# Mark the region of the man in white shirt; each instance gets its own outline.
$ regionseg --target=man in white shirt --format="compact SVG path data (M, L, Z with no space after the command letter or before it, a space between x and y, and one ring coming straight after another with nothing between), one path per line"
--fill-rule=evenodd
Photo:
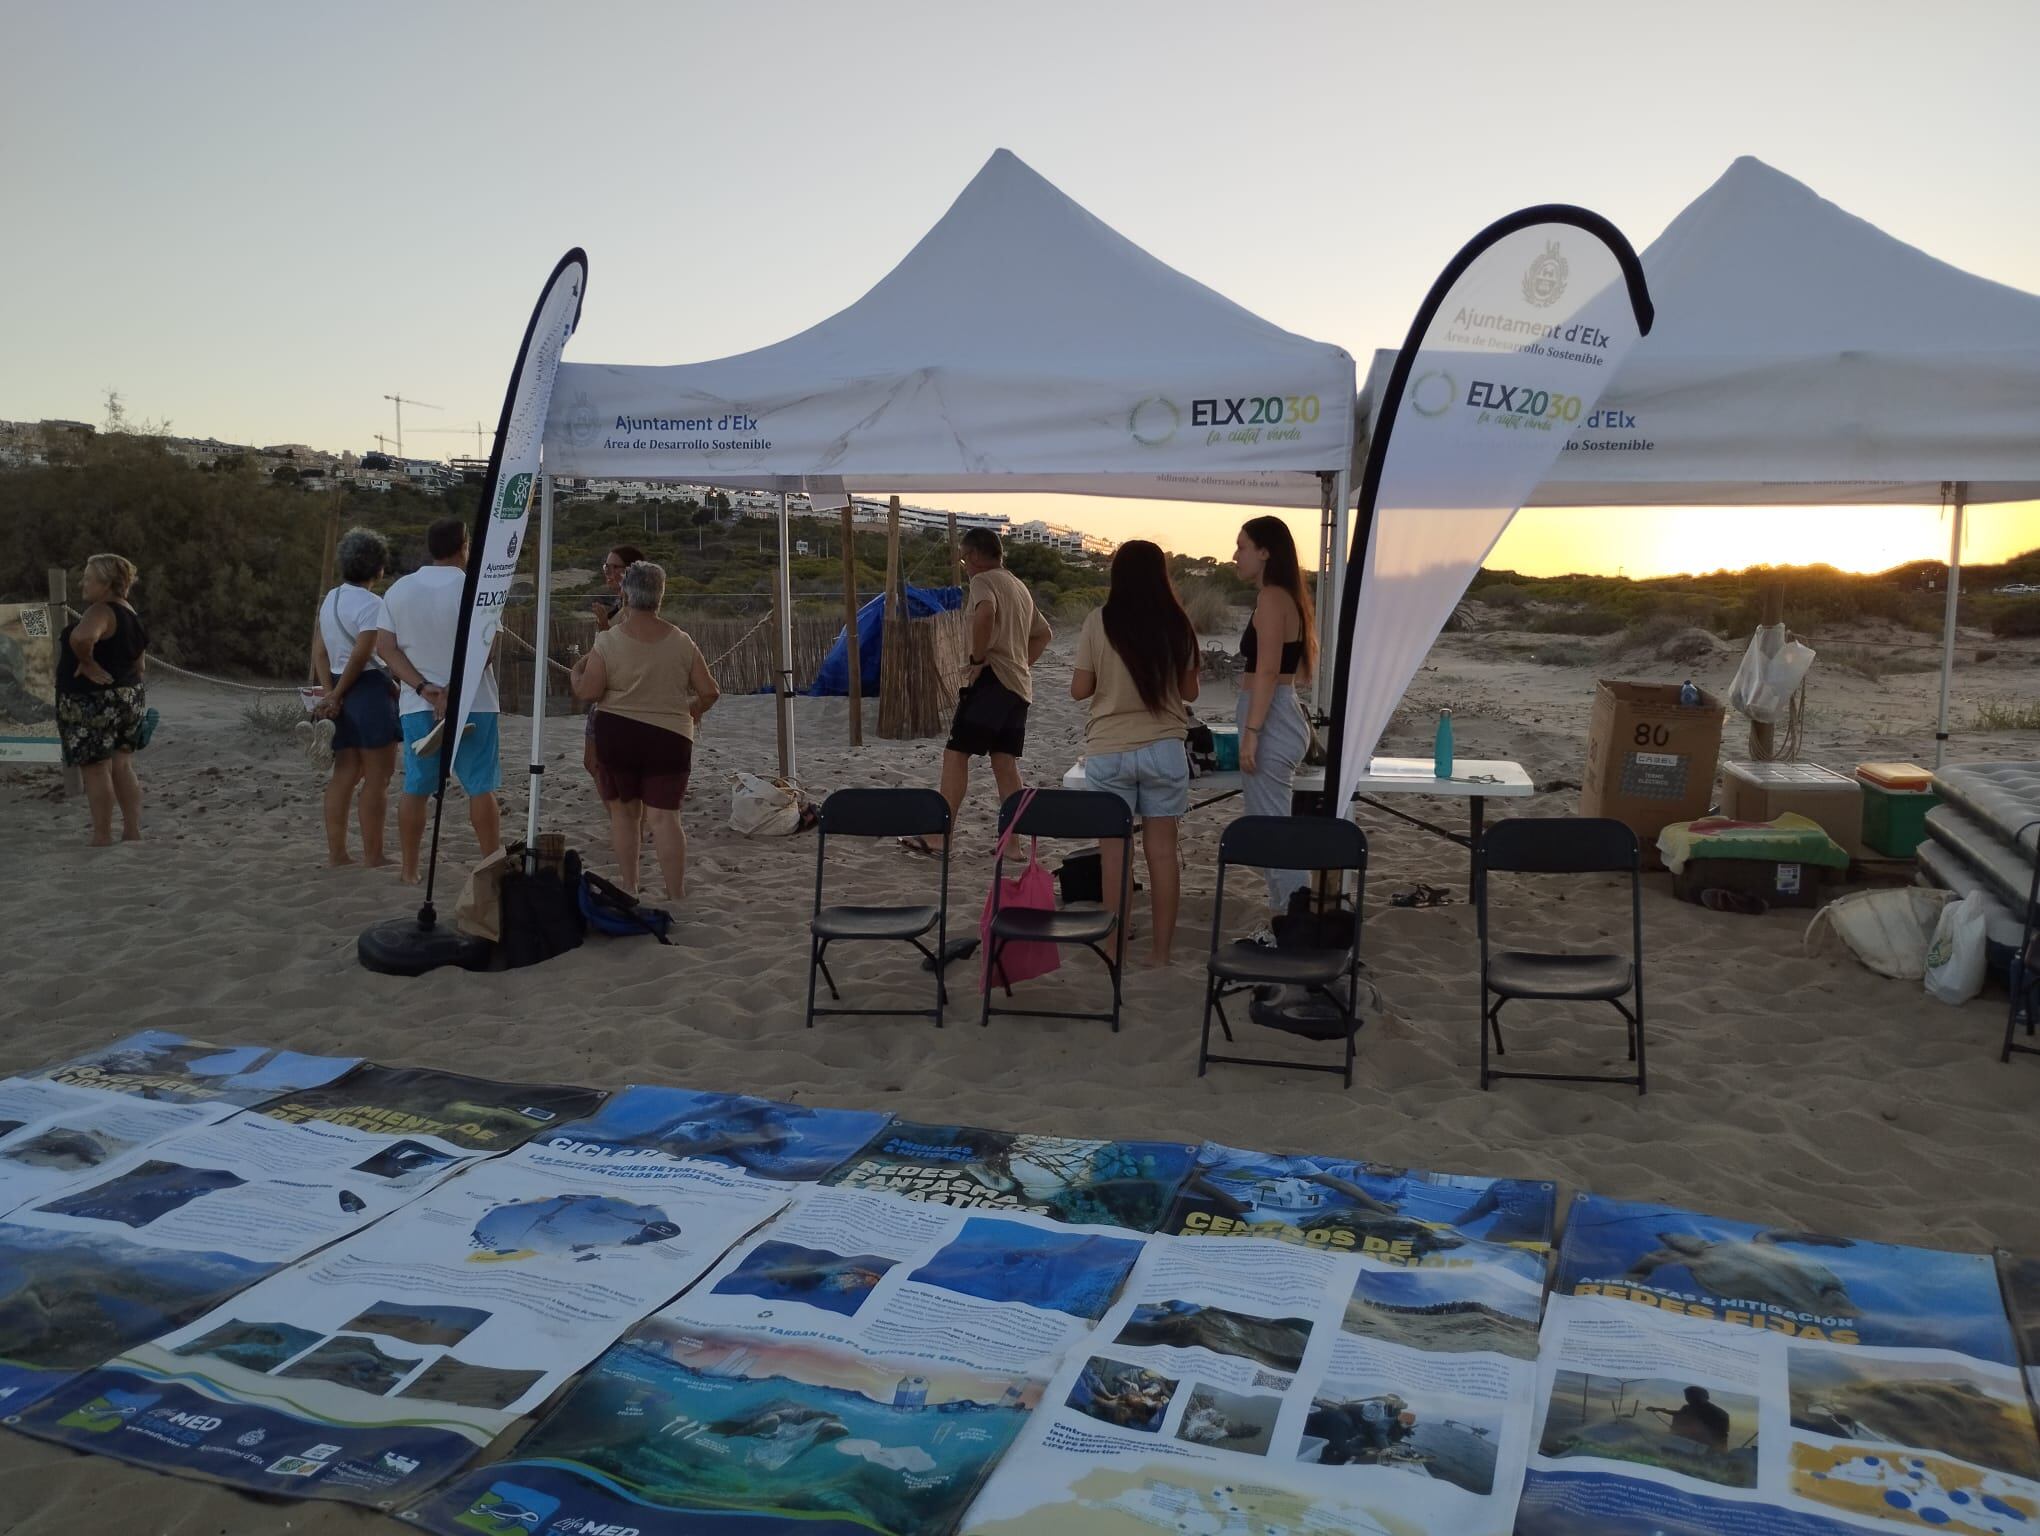
M422 756L413 749L439 725L452 701L447 692L461 619L468 540L464 520L446 517L433 523L426 534L430 563L391 584L382 599L386 620L377 642L378 656L401 685L399 710L404 739L404 785L399 807L402 881L414 884L420 880L420 854L429 800L437 789L440 759L437 747ZM500 847L498 695L491 659L470 657L470 663L484 666L467 726L455 750L453 770L468 797L469 817L484 857Z

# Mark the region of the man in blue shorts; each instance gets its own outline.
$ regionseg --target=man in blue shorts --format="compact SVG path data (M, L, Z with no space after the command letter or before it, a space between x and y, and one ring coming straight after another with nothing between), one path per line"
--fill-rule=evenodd
M402 881L414 884L420 880L420 854L429 801L437 788L441 754L435 749L421 756L414 748L441 722L452 700L446 695L461 618L468 544L466 524L457 517L435 521L427 531L428 564L391 584L383 598L386 620L378 641L378 655L401 685L399 712L404 741L404 782L399 811ZM455 750L453 770L468 798L469 817L484 857L500 847L498 693L491 657L485 659L467 726Z

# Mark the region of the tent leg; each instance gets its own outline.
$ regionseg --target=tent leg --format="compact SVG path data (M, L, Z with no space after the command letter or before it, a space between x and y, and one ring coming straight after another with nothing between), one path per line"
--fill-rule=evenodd
M545 708L548 690L551 553L553 537L553 476L541 473L538 510L539 539L534 630L534 674L530 737L527 820L525 841L527 874L535 870L537 858L542 776L544 767L543 746Z
M1934 765L1937 770L1942 766L1949 737L1950 698L1956 639L1960 580L1960 566L1967 488L1967 481L1944 485L1944 495L1951 496L1953 513L1944 623L1944 636Z
M1344 476L1327 471L1319 473L1321 496L1318 550L1318 577L1314 596L1320 657L1330 655L1335 642L1338 579L1335 567L1338 559L1339 485ZM1321 667L1313 672L1311 702L1316 712L1323 713L1328 706L1328 686Z
M788 494L782 490L779 495L778 526L779 553L775 590L775 606L778 612L777 665L775 680L775 703L779 769L782 778L794 779L797 771L796 747L792 714L792 632L790 602L790 544Z

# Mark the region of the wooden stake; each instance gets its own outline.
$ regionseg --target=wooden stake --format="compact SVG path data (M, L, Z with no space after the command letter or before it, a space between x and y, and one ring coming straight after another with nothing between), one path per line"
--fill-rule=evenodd
M324 548L322 554L320 577L314 603L322 603L325 593L335 585L337 554L337 542L339 535L340 507L336 504L329 507L326 523ZM308 658L308 673L310 682L315 686L326 686L330 680L317 675ZM328 493L337 504L339 493ZM333 658L337 663L342 658Z
M862 700L853 521L854 506L847 501L841 512L844 625L847 654L847 714L850 746L853 750L862 746L861 708Z
M49 633L53 638L61 635L68 619L68 573L65 567L47 567L46 573ZM75 796L83 793L82 773L77 767L62 767L63 792L68 796Z
M944 580L940 585L947 586L958 580L959 562L959 542L956 516L953 510L946 513L947 535L947 563Z

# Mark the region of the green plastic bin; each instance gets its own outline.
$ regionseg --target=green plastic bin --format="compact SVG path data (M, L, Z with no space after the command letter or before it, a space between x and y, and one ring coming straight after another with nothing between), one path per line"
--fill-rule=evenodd
M1888 857L1907 858L1912 856L1926 836L1925 820L1929 811L1941 802L1935 790L1894 790L1858 776L1863 789L1862 840L1868 847Z

